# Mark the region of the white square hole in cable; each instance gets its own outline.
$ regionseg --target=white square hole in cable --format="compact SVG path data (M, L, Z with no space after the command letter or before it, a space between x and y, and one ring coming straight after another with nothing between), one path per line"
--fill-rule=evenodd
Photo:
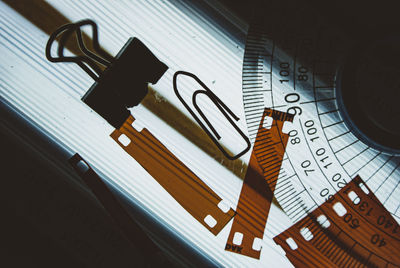
M320 215L317 219L318 223L322 226L320 227L327 228L330 226L330 223L326 216L322 214L323 215Z
M301 234L306 241L310 241L313 237L313 234L311 232L307 227L303 227L300 231Z
M262 246L262 239L256 237L255 239L254 237L252 248L253 250L260 251Z
M228 204L225 202L223 201L225 200L221 200L218 204L218 206L222 212L223 211L225 213L227 213L228 212L230 208Z
M348 196L351 201L356 205L360 203L361 200L359 196L353 191L352 191L348 193Z
M283 124L282 129L282 133L288 134L291 130L294 130L294 124L292 122L286 121Z
M204 218L204 222L212 228L217 224L217 222L214 217L210 216L212 215L208 215Z
M141 132L145 126L138 120L134 120L131 125L132 125L132 126L136 131Z
M292 250L296 250L298 248L297 243L293 240L294 239L290 237L286 239L286 242Z
M369 191L365 184L361 182L359 185L363 192L368 195L369 193Z
M241 245L242 243L243 238L243 234L239 232L235 232L233 239L233 244L237 245Z
M131 141L130 140L125 134L121 134L118 138L118 140L121 144L125 146L125 147L129 145Z
M272 117L266 116L264 119L263 123L263 127L267 129L270 129L272 127L273 121L274 121Z
M342 203L338 202L333 205L333 208L337 215L341 217L345 215L347 212L346 208L344 207Z

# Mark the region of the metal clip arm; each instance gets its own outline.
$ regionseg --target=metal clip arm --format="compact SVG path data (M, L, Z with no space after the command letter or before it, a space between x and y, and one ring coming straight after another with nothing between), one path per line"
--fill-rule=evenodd
M174 74L173 81L174 92L178 98L200 126L212 140L216 145L219 149L228 159L233 160L238 158L244 154L249 150L251 146L250 142L248 138L240 129L235 123L232 118L236 121L240 120L210 89L195 75L191 73L183 71L179 71ZM243 139L246 142L247 146L244 150L239 153L235 155L229 154L218 141L221 137L214 127L202 111L197 103L197 98L199 94L205 94L215 105ZM201 117L205 122L208 127L208 129L184 100L180 94L177 88L177 79L178 75L183 75L188 76L194 79L203 89L197 90L193 93L192 98L193 105Z

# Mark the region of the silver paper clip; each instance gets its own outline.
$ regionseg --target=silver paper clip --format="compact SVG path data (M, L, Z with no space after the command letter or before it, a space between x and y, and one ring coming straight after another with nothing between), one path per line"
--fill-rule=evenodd
M232 119L232 118L236 121L240 120L209 88L195 75L191 73L183 71L178 71L174 74L173 81L173 86L175 94L189 112L201 127L212 140L216 145L219 149L228 159L233 160L238 158L244 154L249 150L251 146L250 141L246 135L242 132ZM237 154L232 156L224 149L218 141L221 137L197 104L197 98L199 94L204 94L209 97L209 98L221 112L234 128L241 136L245 142L246 142L247 146L244 150ZM203 89L197 90L193 93L192 98L193 105L201 117L207 125L208 129L204 124L187 104L179 93L177 87L177 79L178 75L183 75L188 76L194 79ZM209 128L211 131L210 133Z

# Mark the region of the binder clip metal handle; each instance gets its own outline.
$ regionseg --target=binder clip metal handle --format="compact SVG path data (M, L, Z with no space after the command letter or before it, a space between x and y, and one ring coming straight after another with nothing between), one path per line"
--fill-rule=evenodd
M111 57L101 49L98 40L98 36L97 25L91 20L88 19L64 25L59 28L54 32L50 36L46 46L46 56L49 61L54 62L72 62L77 64L96 81L97 81L102 72L95 61L106 67L110 66L114 58ZM64 49L67 41L75 31L79 47L84 55L78 56L64 56ZM92 29L93 50L100 55L97 55L87 49L83 41L81 29L80 28L86 25L90 25ZM57 51L58 57L53 57L51 53L51 48L57 37L60 37L59 45ZM92 70L96 72L95 74Z
M46 46L46 56L49 61L54 62L72 62L77 64L96 81L88 91L82 98L84 102L116 128L119 129L130 115L128 108L138 105L148 93L147 83L156 83L168 69L167 65L157 59L153 53L137 38L130 38L114 59L100 48L98 40L97 24L94 21L87 19L78 22L65 25L56 30L50 37ZM76 56L64 56L64 50L65 44L70 36L75 32L77 38L79 47L84 55ZM83 41L81 27L86 25L91 25L93 34L93 48L96 54L87 49ZM60 37L57 53L58 57L52 57L51 52L52 46L57 37ZM102 72L98 64L104 65L107 68Z
M244 154L249 150L251 146L250 141L247 136L243 133L233 120L238 121L239 119L210 89L195 75L191 73L183 71L177 71L173 77L173 85L175 94L189 112L200 126L212 140L223 154L230 160L234 160L240 157ZM199 94L204 94L211 100L237 132L243 139L247 145L246 148L236 155L232 155L227 152L219 142L219 140L222 138L200 108L197 103L197 98ZM177 79L178 75L183 75L188 76L194 79L203 89L197 90L193 93L192 98L193 105L197 111L208 127L208 129L199 118L184 100L180 94L177 88Z

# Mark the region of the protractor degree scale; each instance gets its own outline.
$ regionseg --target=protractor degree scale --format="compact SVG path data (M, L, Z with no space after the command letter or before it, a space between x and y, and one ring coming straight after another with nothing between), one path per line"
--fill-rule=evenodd
M289 136L284 157L282 161L281 171L285 173L285 179L277 181L275 197L283 210L295 224L302 222L336 194L343 195L343 191L354 178L361 178L374 195L369 201L387 211L397 226L400 221L400 156L398 123L400 119L398 100L398 68L400 35L390 27L378 26L374 30L365 25L365 29L359 30L356 25L342 26L308 2L292 1L265 4L256 2L248 32L244 56L242 82L245 115L250 138L253 144L256 138L260 120L266 107L275 110L295 115L292 123L284 127ZM359 216L362 221L375 226L398 244L398 231L388 232L379 214L375 218ZM400 266L399 260L392 260L391 265ZM372 262L369 264L381 267L381 263ZM386 256L377 256L384 260Z

